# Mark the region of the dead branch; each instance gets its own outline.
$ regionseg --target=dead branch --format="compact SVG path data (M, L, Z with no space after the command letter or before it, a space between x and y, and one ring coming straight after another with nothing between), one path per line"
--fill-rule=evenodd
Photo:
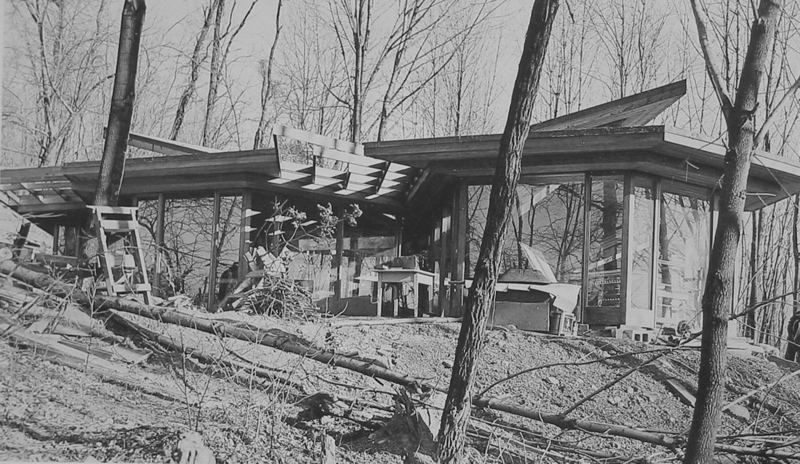
M445 392L441 388L417 378L379 366L372 360L350 357L308 345L292 335L273 330L266 332L233 326L208 319L199 318L166 308L150 307L137 302L119 298L97 295L93 299L83 292L41 273L19 266L11 260L0 261L0 272L7 273L31 285L41 288L49 288L57 296L73 298L77 302L86 306L95 305L95 315L103 310L114 309L163 322L190 328L220 336L234 338L300 355L319 362L347 369L372 377L381 379L416 390ZM621 437L674 449L683 445L683 438L673 434L653 433L622 425L608 424L578 419L568 419L562 414L546 414L540 411L491 399L476 397L472 399L473 406L488 408L552 425L567 430L577 430L611 436ZM744 455L787 458L797 456L798 452L783 452L768 448L749 448L717 443L714 448L724 452Z

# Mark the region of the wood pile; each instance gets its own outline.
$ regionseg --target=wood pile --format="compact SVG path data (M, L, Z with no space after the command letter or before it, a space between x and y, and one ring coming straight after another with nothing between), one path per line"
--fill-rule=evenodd
M240 310L282 318L307 320L318 314L316 307L313 303L311 291L299 285L292 280L278 276L264 274L256 285L247 290L235 293L225 300L225 305L221 309L229 309Z

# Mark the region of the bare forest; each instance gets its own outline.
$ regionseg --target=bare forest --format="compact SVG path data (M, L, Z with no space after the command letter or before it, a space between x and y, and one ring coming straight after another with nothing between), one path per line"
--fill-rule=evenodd
M800 7L796 0L468 0L128 0L7 0L2 6L2 125L0 134L0 207L47 230L53 255L75 255L27 267L22 257L30 225L13 226L16 240L0 241L0 461L270 462L613 463L791 462L800 458L800 207L800 183L791 185L769 166L800 173ZM670 129L674 145L691 140L696 152L719 146L719 169L711 178L693 157L670 154L669 174L625 172L645 166L598 148L586 152L580 177L524 163L525 155L582 128L578 148L607 136L649 137L652 131L614 121L593 126L545 128L552 121L609 102L639 101L643 112L662 103L641 96L683 80L686 87L646 124ZM81 273L88 240L107 248L101 209L59 225L45 202L23 214L15 192L57 180L51 168L90 165L94 181L74 169L69 181L90 193L66 202L135 208L137 265L148 273L146 299L126 299ZM152 190L129 197L121 186L146 176L132 162L155 156L147 144L170 147L155 157L206 159L239 153L265 164L274 154L277 172L311 180L297 201L274 179L277 195L241 193L266 178L266 171L243 173L241 186L210 170L207 187L192 189L189 171L167 173L189 193L171 196ZM535 329L499 324L494 307L517 287L501 276L535 269L539 260L555 284L575 288L576 327ZM625 299L631 314L650 304L652 313L692 310L668 336L661 324L640 330L627 321L586 319ZM475 163L458 149L425 167L406 151L462 143L491 147L493 158ZM327 175L336 196L363 181L360 200L327 201L313 186ZM376 279L414 258L413 290ZM703 179L706 198L673 186ZM760 184L747 184L751 166L766 173ZM453 184L445 174L470 171L471 180ZM335 298L350 301L337 310L327 304ZM17 185L11 172L34 177ZM378 160L380 149L398 158ZM591 167L615 159L613 168Z

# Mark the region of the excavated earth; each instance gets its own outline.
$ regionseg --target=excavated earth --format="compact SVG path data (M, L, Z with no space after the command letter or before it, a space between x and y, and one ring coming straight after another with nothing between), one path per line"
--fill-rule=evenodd
M187 356L127 338L122 344L153 352L144 362L121 364L125 374L114 379L95 372L90 362L78 369L54 363L46 354L10 341L4 334L0 349L0 460L165 462L182 431L198 430L219 462L321 462L321 444L326 433L336 440L336 462L369 463L401 463L406 429L382 428L392 413L394 385L273 349L130 316L125 316L150 329L220 360L256 362L275 374L273 381L256 378L248 369L232 370L216 364L199 363ZM686 433L691 419L691 408L666 386L670 378L694 391L699 354L695 348L664 352L662 346L598 337L567 338L512 330L489 330L479 369L477 391L520 370L553 364L501 383L486 393L490 397L545 413L559 413L637 366L637 370L570 412L568 417L629 426L653 432ZM289 321L234 313L196 315L284 330L329 349L376 359L389 367L446 388L459 327L457 323L358 325L344 318ZM490 410L476 410L468 440L472 462L672 462L680 460L680 451L620 438L559 429L542 423ZM800 376L792 376L742 402L745 412L725 413L719 434L725 443L754 448L771 443L773 432L800 437ZM746 353L729 357L727 401L792 373L795 366ZM38 311L22 311L21 300L32 296L4 281L0 287L0 319L24 328L64 306L57 303L41 304ZM309 407L309 396L322 391L335 398L329 408ZM111 347L96 337L74 337L74 343ZM719 455L720 462L748 462L746 457ZM613 355L617 356L605 361L577 364Z

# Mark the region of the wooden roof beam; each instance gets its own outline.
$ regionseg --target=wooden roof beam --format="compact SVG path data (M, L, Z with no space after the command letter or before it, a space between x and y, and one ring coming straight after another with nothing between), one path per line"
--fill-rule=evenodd
M168 139L130 132L128 141L129 145L138 148L156 153L160 153L166 155L176 155L206 153L219 153L221 150L176 141ZM107 129L104 128L104 135Z
M360 156L364 155L363 144L357 143L349 142L298 129L296 129L281 125L276 125L273 129L273 136L281 136L333 150L333 151L348 154Z
M544 131L593 128L611 125L618 127L629 127L643 125L651 121L686 93L686 79L599 105L536 124L531 126L530 131Z

